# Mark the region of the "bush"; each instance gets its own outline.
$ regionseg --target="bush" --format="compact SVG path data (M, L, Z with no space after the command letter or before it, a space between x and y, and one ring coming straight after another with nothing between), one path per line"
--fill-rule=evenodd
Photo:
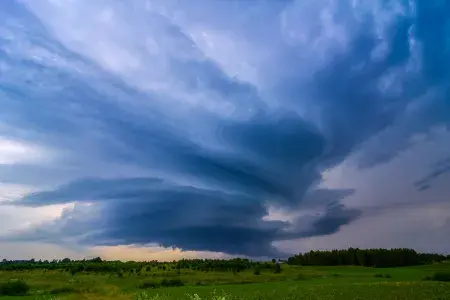
M161 286L166 287L171 287L184 286L184 284L182 280L178 278L173 278L175 279L163 279L161 282Z
M76 289L70 286L65 286L61 287L58 287L51 290L50 293L51 294L55 295L60 294L67 294L76 293L77 291Z
M156 288L163 287L175 287L184 286L184 284L182 280L178 278L173 278L175 279L164 279L160 282L152 281L147 281L140 283L139 288L142 289Z
M8 296L25 295L29 292L30 288L30 287L25 281L21 280L10 280L10 281L2 283L0 283L0 295Z
M253 273L255 275L260 275L261 274L261 270L258 268L256 268Z
M433 274L433 276L426 278L426 280L439 281L446 282L450 282L450 272L437 272Z
M384 276L383 275L378 273L379 274L375 274L374 277L377 278L383 278Z
M141 289L144 289L157 288L161 286L161 284L157 282L153 281L144 281L146 282L141 282L139 286L137 286Z
M309 279L303 274L298 274L295 279L298 280L304 280Z

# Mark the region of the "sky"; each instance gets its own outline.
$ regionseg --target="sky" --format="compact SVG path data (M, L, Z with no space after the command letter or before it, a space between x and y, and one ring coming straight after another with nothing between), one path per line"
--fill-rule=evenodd
M225 258L237 256L259 259L286 256L315 249L397 247L450 254L450 72L450 5L449 1L408 0L254 0L129 0L2 0L0 6L0 259L101 257L105 259L168 260L183 258Z

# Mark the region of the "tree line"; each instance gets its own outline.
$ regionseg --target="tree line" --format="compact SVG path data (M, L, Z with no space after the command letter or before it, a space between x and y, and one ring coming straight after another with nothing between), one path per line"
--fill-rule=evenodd
M287 263L291 265L312 266L350 266L377 267L381 268L386 267L398 267L411 266L435 263L450 259L450 255L446 256L441 254L431 253L419 253L412 249L403 248L387 249L366 249L351 248L344 250L318 251L311 251L306 253L294 255L287 260Z
M115 273L120 276L125 273L144 274L155 272L166 272L179 273L183 270L190 270L208 272L212 271L221 272L240 272L246 270L272 270L276 272L280 272L280 266L278 261L274 260L267 262L254 261L243 258L235 258L227 260L223 259L182 259L178 261L166 262L160 262L155 260L139 262L135 261L104 261L99 257L92 259L76 260L72 260L68 258L50 261L46 260L9 260L3 259L0 263L0 270L8 270L21 271L37 269L46 270L64 270L74 274L82 272L109 273Z
M351 265L369 267L397 267L427 264L443 261L450 258L441 254L419 253L411 249L366 249L350 248L346 250L315 251L294 255L286 260L274 259L270 261L254 261L245 258L221 259L183 259L171 262L147 261L104 261L99 257L91 259L73 260L67 258L59 260L9 260L3 259L0 263L0 270L26 271L35 269L48 270L60 270L69 272L73 275L81 272L112 273L121 276L126 273L141 275L157 272L162 272L178 274L183 270L189 270L207 272L213 271L220 272L239 272L247 270L252 270L256 273L266 270L278 273L282 271L281 266L284 262L290 265L309 266L330 266Z

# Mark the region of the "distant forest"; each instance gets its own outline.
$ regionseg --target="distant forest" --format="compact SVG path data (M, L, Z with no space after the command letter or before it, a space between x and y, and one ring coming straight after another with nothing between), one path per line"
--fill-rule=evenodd
M179 273L183 270L194 270L207 272L212 271L225 271L240 272L246 270L272 270L276 273L281 272L283 263L300 266L340 266L349 265L380 268L410 266L437 263L450 259L450 255L419 253L411 249L360 249L350 248L346 250L316 251L295 255L285 260L274 260L263 262L240 258L236 258L227 260L219 259L183 259L178 261L168 262L149 261L143 262L130 261L126 262L120 261L105 261L98 257L93 259L73 260L68 258L50 261L44 260L9 260L3 259L0 263L0 270L22 271L35 269L48 270L60 270L70 272L74 275L80 272L114 273L121 277L125 273L133 273L139 275L145 273L160 271L170 271Z
M391 249L366 249L350 248L346 250L318 251L312 251L302 254L298 254L288 259L287 263L291 265L316 266L336 266L351 265L369 267L377 267L381 268L390 267L398 267L420 265L441 262L445 260L450 259L450 255L446 256L441 254L429 253L419 253L414 250L405 248Z

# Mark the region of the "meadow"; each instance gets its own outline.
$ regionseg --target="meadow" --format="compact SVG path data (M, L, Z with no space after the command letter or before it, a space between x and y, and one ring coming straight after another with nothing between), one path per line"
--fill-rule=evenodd
M85 299L134 299L139 300L152 299L157 300L185 299L189 300L212 299L216 300L247 299L251 300L324 299L416 299L420 300L437 299L450 299L450 278L446 278L450 272L450 262L442 262L426 265L391 268L381 268L350 266L302 266L281 264L279 269L250 269L239 271L219 271L176 269L157 267L146 268L138 273L134 271L117 274L80 271L73 272L62 269L56 270L41 269L0 271L0 282L13 282L17 279L27 283L30 288L26 295L0 296L0 300L27 299L56 300ZM441 273L441 278L434 278Z

